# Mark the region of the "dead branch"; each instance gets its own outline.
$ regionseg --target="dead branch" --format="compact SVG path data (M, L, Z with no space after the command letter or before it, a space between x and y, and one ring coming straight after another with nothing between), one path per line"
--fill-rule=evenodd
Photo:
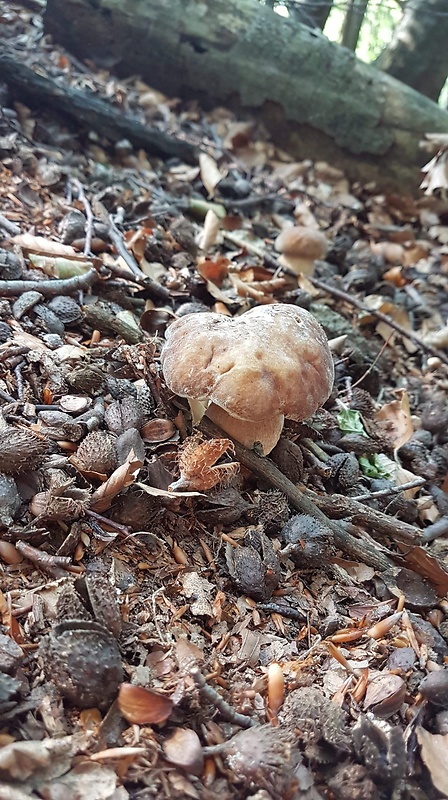
M43 295L47 297L52 297L58 295L70 295L88 288L99 278L98 272L93 268L83 275L79 275L65 279L53 279L40 281L24 280L0 280L0 296L10 297L22 294L24 292L37 290Z

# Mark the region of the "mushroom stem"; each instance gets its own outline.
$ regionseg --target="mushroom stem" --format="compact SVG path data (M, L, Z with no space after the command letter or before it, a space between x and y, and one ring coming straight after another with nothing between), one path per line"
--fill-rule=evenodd
M280 437L284 421L284 415L277 415L256 423L247 420L243 420L232 416L218 405L212 403L208 408L205 415L208 417L223 430L242 444L248 449L256 449L261 455L267 455L276 445Z
M279 264L288 268L298 275L302 274L306 276L313 276L315 263L314 259L305 258L289 255L281 254L278 259Z

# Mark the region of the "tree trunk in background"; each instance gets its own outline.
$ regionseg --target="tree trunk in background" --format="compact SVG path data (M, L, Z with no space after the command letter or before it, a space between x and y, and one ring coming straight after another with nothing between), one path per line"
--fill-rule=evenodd
M302 22L310 27L314 27L323 30L328 18L333 5L333 0L329 2L325 2L325 0L294 0L288 5L292 13L295 9L300 10L302 15L301 19L298 18L297 21Z
M368 0L349 0L342 28L341 45L348 48L354 52L356 49L363 21L367 10Z
M389 76L357 60L351 52L329 41L319 32L282 18L254 0L105 0L47 0L45 30L80 58L88 58L122 76L138 73L149 84L170 95L196 99L206 107L220 104L234 109L239 116L255 115L265 123L277 143L297 158L323 159L341 167L353 179L378 181L379 186L403 192L416 189L420 181L419 166L428 158L419 152L419 141L427 131L444 132L448 129L448 112Z
M376 61L376 66L402 81L433 100L437 101L448 74L448 0L412 0L405 8L402 20L395 30L391 41Z

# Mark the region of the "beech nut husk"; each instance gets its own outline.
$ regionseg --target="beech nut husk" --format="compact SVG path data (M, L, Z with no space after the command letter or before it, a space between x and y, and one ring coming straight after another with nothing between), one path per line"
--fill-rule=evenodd
M48 446L46 441L39 438L29 431L8 425L0 429L0 463L2 472L9 475L15 475L32 470L41 465L42 456L47 452Z
M123 678L123 669L119 649L116 641L106 628L97 622L86 620L67 620L55 626L42 643L41 651L44 661L44 668L47 679L53 682L61 695L78 708L107 707L115 698Z
M80 444L76 454L69 459L76 467L82 471L94 472L101 474L107 474L113 471L117 463L117 458L115 444L113 438L105 432L101 431L91 431Z

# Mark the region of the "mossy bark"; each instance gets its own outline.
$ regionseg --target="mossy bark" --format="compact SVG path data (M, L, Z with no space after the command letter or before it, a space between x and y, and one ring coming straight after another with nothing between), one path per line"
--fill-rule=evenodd
M377 181L379 186L404 192L416 190L420 179L419 167L424 159L417 145L425 132L448 132L448 113L431 101L393 78L357 60L351 52L328 41L320 32L282 18L255 0L47 0L45 30L80 58L88 58L122 76L137 73L151 85L171 95L197 99L205 105L224 104L241 113L254 113L265 122L277 142L296 156L325 159L342 167L352 179Z

